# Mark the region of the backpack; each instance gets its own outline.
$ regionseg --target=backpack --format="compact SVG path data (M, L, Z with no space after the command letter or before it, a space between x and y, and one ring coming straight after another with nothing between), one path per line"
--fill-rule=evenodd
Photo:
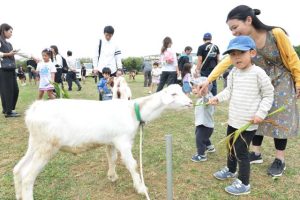
M62 58L62 73L67 73L69 68L68 66L65 58L61 56Z

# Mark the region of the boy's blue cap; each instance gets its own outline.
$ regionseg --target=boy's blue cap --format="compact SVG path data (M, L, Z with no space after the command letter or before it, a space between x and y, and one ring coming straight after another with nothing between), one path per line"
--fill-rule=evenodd
M238 36L236 37L230 41L226 51L222 54L224 55L229 53L234 50L247 51L252 49L256 49L256 45L254 41L251 37L247 36Z
M212 37L211 33L205 33L203 37L204 41L206 39L207 40L211 40L212 38Z

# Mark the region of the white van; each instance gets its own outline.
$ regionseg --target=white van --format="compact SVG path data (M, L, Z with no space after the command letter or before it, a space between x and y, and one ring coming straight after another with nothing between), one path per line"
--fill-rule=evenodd
M76 67L76 77L80 82L82 78L81 73L81 67L80 60L78 59L76 59L76 65L75 63Z

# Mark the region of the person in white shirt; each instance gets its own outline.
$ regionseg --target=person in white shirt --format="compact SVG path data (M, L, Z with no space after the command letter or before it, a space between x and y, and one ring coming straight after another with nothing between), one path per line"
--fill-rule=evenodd
M115 76L117 69L122 69L121 54L121 52L117 45L116 45L112 39L114 32L114 28L111 26L106 26L104 29L104 39L100 39L100 40L95 51L95 55L93 59L94 73L99 75L99 79L103 78L102 71L102 70L105 66L111 70L111 76Z
M55 81L56 83L60 83L62 86L63 87L62 71L63 63L62 57L59 53L58 48L56 45L51 45L50 47L53 54L53 62L55 66L57 71L55 75Z
M79 81L76 76L76 60L72 55L72 51L67 51L67 56L66 60L68 67L67 80L68 86L68 90L71 91L72 91L72 82L74 81L78 87L78 91L80 91L82 87L81 86Z
M163 46L161 50L161 54L160 61L162 67L161 71L162 71L159 84L157 88L157 92L158 92L163 89L163 88L165 84L168 86L171 84L176 84L177 82L177 74L179 74L176 52L175 52L171 49L172 43L172 41L170 37L165 37L163 41Z

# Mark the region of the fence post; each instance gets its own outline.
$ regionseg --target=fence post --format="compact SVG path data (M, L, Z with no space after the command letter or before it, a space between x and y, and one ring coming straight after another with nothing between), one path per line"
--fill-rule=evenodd
M167 200L173 200L173 184L172 167L172 135L170 134L166 135L165 134L166 144L166 160L167 180Z

